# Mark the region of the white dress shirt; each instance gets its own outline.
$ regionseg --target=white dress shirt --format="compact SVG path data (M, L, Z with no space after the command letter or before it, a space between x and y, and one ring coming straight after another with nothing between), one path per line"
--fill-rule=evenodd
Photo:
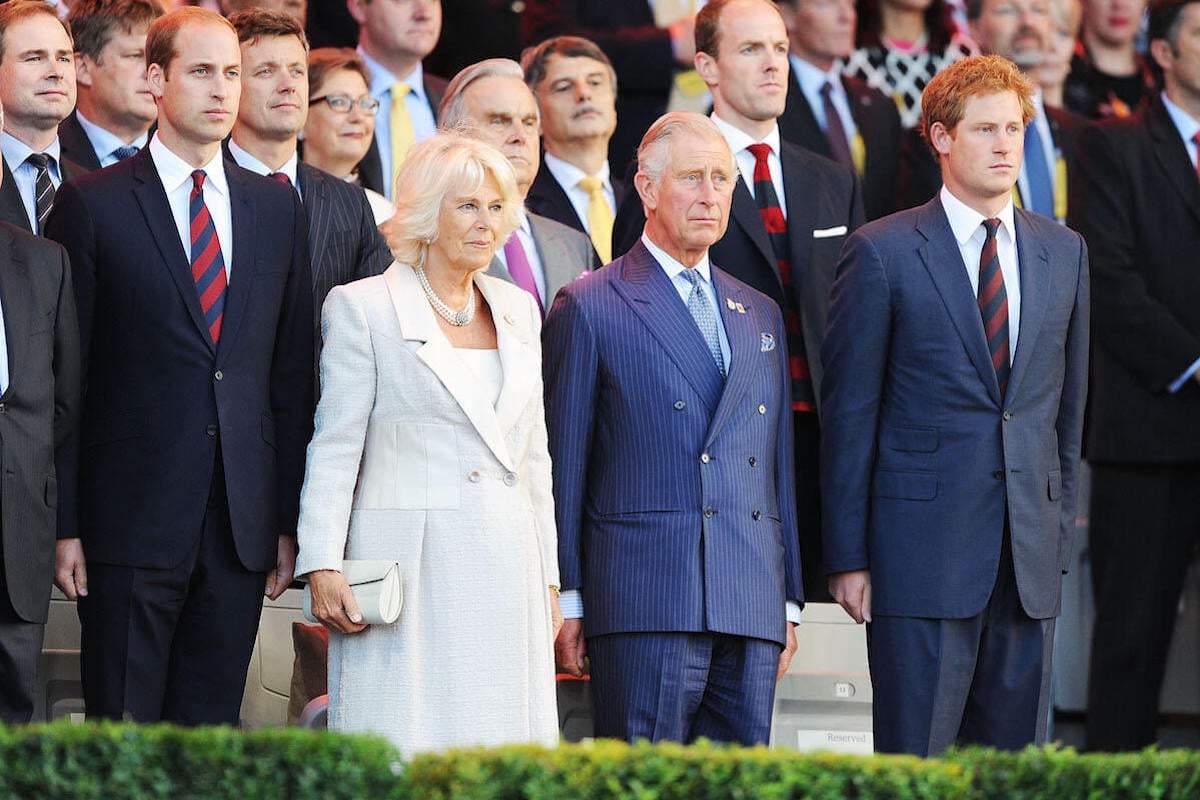
M756 197L753 177L756 160L754 155L747 149L751 144L766 143L771 149L768 159L768 165L780 208L786 221L787 211L780 156L781 141L777 125L773 125L770 133L760 142L739 129L724 121L714 113L711 118L722 134L734 154L742 180L752 197Z
M973 293L978 296L980 261L986 233L983 223L985 217L956 198L947 188L943 187L941 191L941 201L960 251ZM1021 294L1018 258L1015 239L1014 212L1010 194L1005 206L997 216L1001 223L996 234L998 255L1004 280L1008 306L1009 354L1010 366L1016 352L1020 322Z
M116 135L87 119L82 112L76 110L76 117L98 159L101 168L107 167L119 161L114 152L119 148L127 146L132 146L140 150L145 146L149 138L149 132L144 133L132 142L127 143Z
M531 225L527 214L522 211L520 215L520 224L514 234L520 242L528 260L543 307L548 309L551 298L546 298L547 284L544 269L535 243L533 238ZM495 257L508 269L507 258L502 245L495 250Z
M381 162L385 197L392 199L394 188L392 184L393 162L391 147L390 119L391 111L391 87L399 81L391 72L369 56L363 48L359 47L357 52L366 65L371 76L369 92L380 104L375 115L375 139L377 143ZM411 88L405 98L405 105L410 118L416 143L433 136L437 129L436 120L425 91L422 66L419 62L416 67L403 81Z
M296 152L277 170L273 170L247 151L239 146L234 140L229 139L229 149L235 163L243 168L262 176L269 176L276 172L286 175L297 193L303 199L297 173L298 169L298 156Z
M156 133L149 142L149 147L152 159L165 191L185 257L190 263L191 255L190 220L190 196L193 186L192 172L196 169L185 162L166 147ZM201 168L206 174L203 190L203 197L216 230L225 267L227 281L231 284L232 254L232 231L230 193L223 162L223 154L219 148L213 158Z
M13 178L25 207L31 231L39 231L36 210L36 181L37 169L25 160L36 151L4 131L0 136L0 149ZM51 182L57 188L62 183L60 142L56 135L51 145L41 152L51 157L48 167Z
M589 193L578 185L579 181L589 176L588 174L576 166L556 157L549 153L544 153L545 166L557 182L564 190L576 214L583 224L585 230L590 234L590 222L588 214L590 199ZM605 161L596 175L602 182L602 189L611 214L615 217L616 204L614 191L611 183L609 163Z

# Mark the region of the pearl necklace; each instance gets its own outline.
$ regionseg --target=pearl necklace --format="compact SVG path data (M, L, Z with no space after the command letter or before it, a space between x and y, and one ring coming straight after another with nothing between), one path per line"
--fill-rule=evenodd
M461 310L455 310L448 306L436 293L432 287L422 267L418 267L415 271L419 282L429 303L435 312L450 324L459 327L465 326L471 323L475 315L476 309L476 300L473 285L466 306Z

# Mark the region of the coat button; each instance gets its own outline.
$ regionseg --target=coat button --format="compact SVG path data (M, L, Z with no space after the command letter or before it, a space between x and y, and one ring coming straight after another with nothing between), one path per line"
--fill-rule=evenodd
M511 487L516 485L518 481L518 477L514 472L509 472L504 475L503 481L505 485Z
M1004 411L1002 417L1004 421L1008 421L1010 420L1012 416L1011 412L1007 411Z
M758 413L761 415L765 415L766 411L766 407L763 403L758 406Z
M208 436L215 436L217 432L217 427L215 424L211 424L206 427L205 431Z
M219 381L223 381L223 373L221 370L217 370L214 374L215 380Z
M761 512L758 510L754 510L752 513L753 520L758 521L761 519Z
M6 407L4 403L0 402L0 413L5 413L6 411Z
M754 467L755 467L757 463L757 459L755 457L751 456L748 460L749 466Z
M477 483L480 481L481 477L480 473L477 471L471 471L467 477L470 482Z
M710 456L706 453L701 453L700 460L702 464L707 464L710 460Z
M998 469L993 472L993 478L1000 480L1004 480L1004 471Z
M716 512L712 507L706 507L703 512L704 518L710 518L714 516Z
M683 410L686 406L686 402L680 399L674 402L673 407L677 410Z

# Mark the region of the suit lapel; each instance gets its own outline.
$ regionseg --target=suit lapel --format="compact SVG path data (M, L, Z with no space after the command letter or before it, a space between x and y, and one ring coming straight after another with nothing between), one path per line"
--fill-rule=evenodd
M405 265L393 263L383 274L404 339L425 342L415 353L425 363L455 400L484 442L500 462L509 470L515 470L516 465L507 448L496 410L486 401L478 387L478 379L455 352L453 347L441 330L412 269ZM505 324L502 320L497 322L498 338L500 326ZM505 384L511 380L506 373ZM514 344L510 341L509 350Z
M7 256L8 266L0 269L0 307L2 307L5 338L7 347L8 385L2 397L8 398L22 374L22 368L30 331L30 312L32 308L32 290L29 274L29 267L15 247L12 235L6 231L2 231L3 240L0 247Z
M787 209L787 224L792 287L796 290L803 285L804 279L809 270L812 245L812 233L816 226L817 206L820 200L815 194L803 192L804 178L802 167L789 151L789 145L782 145L781 160Z
M698 394L708 402L710 412L714 410L725 383L693 318L667 275L640 240L623 259L623 278L612 281L614 289L625 298L634 312Z
M998 405L1001 401L998 382L988 349L977 299L972 290L960 251L939 198L935 198L922 207L918 217L917 230L927 240L918 250L919 254L980 377Z
M1050 290L1050 264L1047 249L1034 236L1028 213L1015 209L1016 241L1020 279L1020 323L1018 339L1009 384L1006 393L1009 397L1019 389L1044 319Z
M250 201L250 189L242 170L232 159L224 158L224 164L230 196L232 237L232 261L231 278L227 293L218 353L224 355L233 345L249 302L254 275L258 268L258 261L256 247L256 223L253 205Z
M0 220L32 233L27 211L12 173L4 159L0 156L0 170L2 174L0 181Z
M742 402L751 384L754 371L753 359L759 356L760 331L754 330L754 323L758 316L749 304L750 299L728 275L714 268L712 272L718 308L731 352L724 388L710 424L707 441L711 442ZM737 310L739 307L745 309L744 313ZM781 348L784 343L776 343Z
M321 273L325 264L325 251L327 247L332 219L329 194L324 177L304 164L298 164L298 175L303 205L305 209L308 229L309 252L314 286L321 285Z
M780 280L778 265L758 207L745 182L747 177L741 176L735 185L731 202L730 223L737 224L754 244L759 253L768 264L772 273Z
M1152 148L1155 158L1166 177L1195 218L1200 221L1200 184L1196 179L1196 171L1192 166L1185 147L1177 129L1160 101L1156 101L1143 112L1147 117L1147 125L1153 144Z
M173 218L163 185L154 167L148 146L132 159L133 172L136 183L134 195L166 267L199 334L210 348L214 349L200 305L190 266L190 256L185 252Z
M546 228L535 214L530 214L529 218L532 235L545 278L545 291L546 295L543 299L543 308L549 309L558 290L575 278L577 274L571 267L576 261L560 239L550 235Z

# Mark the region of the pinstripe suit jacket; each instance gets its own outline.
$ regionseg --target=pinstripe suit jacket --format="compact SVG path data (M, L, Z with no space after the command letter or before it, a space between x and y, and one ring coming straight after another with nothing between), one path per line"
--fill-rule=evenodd
M596 273L568 285L558 295L543 328L544 367L562 586L583 591L586 635L644 631L708 631L785 642L785 600L802 601L793 475L790 399L781 314L771 299L714 267L713 278L731 351L729 376L723 381L695 323L664 271L640 241L629 253Z

